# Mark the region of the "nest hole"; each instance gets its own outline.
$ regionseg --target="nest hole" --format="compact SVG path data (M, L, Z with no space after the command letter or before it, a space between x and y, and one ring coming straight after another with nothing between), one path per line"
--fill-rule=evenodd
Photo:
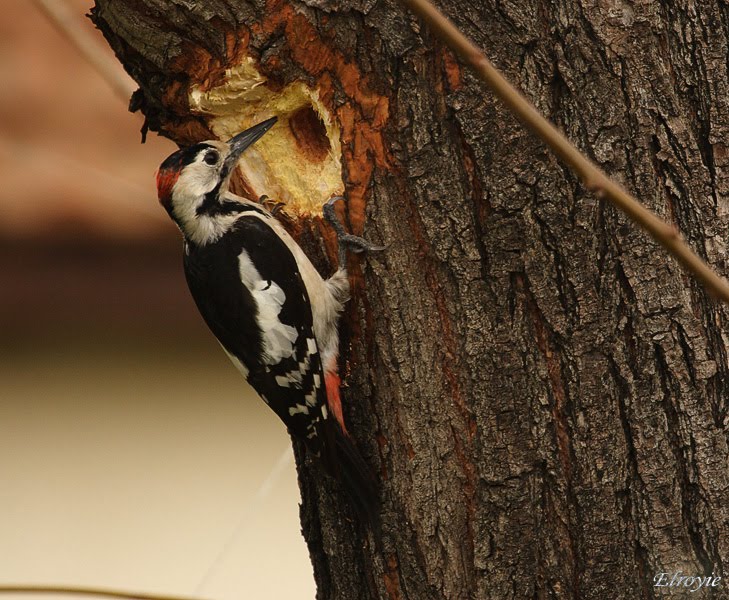
M316 162L320 162L325 159L330 150L330 144L325 126L316 111L310 106L305 106L292 114L289 119L289 127L300 151L306 155L309 159Z

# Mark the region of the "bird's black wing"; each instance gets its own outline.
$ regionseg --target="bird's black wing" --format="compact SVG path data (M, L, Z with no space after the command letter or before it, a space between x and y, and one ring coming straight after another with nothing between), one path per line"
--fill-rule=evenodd
M247 370L247 380L287 426L291 434L303 441L311 452L322 459L323 466L341 481L356 510L377 527L378 500L376 486L372 473L347 434L342 431L337 420L328 414L321 361L313 329L313 319L308 295L294 256L283 240L259 216L247 215L239 218L235 226L216 243L203 247L188 246L185 258L185 272L191 292L205 321L227 352Z
M239 218L235 226L216 243L202 247L189 246L185 259L185 272L191 292L205 321L228 353L245 367L249 383L286 424L292 434L303 439L311 450L318 454L322 445L322 423L328 416L321 361L313 329L312 313L307 292L295 259L291 251L273 229L258 216L248 215Z

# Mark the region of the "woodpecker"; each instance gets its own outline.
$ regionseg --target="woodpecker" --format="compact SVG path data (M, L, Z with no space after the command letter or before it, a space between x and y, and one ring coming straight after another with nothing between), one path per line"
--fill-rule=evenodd
M340 381L337 373L340 313L349 297L349 284L345 268L346 248L356 252L381 249L356 236L347 234L335 215L332 205L342 197L332 198L324 207L324 215L338 233L340 268L325 281L302 250L274 216L261 205L230 193L228 186L241 154L275 125L275 117L253 126L225 142L215 140L205 141L177 151L163 161L156 176L159 201L184 235L184 270L188 286L201 315L232 362L271 409L329 473L341 481L356 510L372 522L377 503L374 478L345 429L339 396Z

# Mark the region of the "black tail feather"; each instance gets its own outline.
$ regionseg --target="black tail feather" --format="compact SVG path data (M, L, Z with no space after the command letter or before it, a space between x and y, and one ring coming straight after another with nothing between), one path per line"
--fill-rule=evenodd
M327 464L327 469L334 477L340 481L348 497L360 520L369 525L376 535L379 531L380 507L377 483L373 473L360 454L349 435L343 432L338 422L330 418L328 422L328 444L329 448Z

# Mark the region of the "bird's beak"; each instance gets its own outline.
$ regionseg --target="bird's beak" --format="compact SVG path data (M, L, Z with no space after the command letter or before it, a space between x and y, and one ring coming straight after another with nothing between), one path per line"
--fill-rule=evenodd
M230 169L235 166L241 154L250 146L263 136L277 121L277 117L273 117L254 126L234 136L227 142L230 148L229 153L225 160L225 165L226 169Z

